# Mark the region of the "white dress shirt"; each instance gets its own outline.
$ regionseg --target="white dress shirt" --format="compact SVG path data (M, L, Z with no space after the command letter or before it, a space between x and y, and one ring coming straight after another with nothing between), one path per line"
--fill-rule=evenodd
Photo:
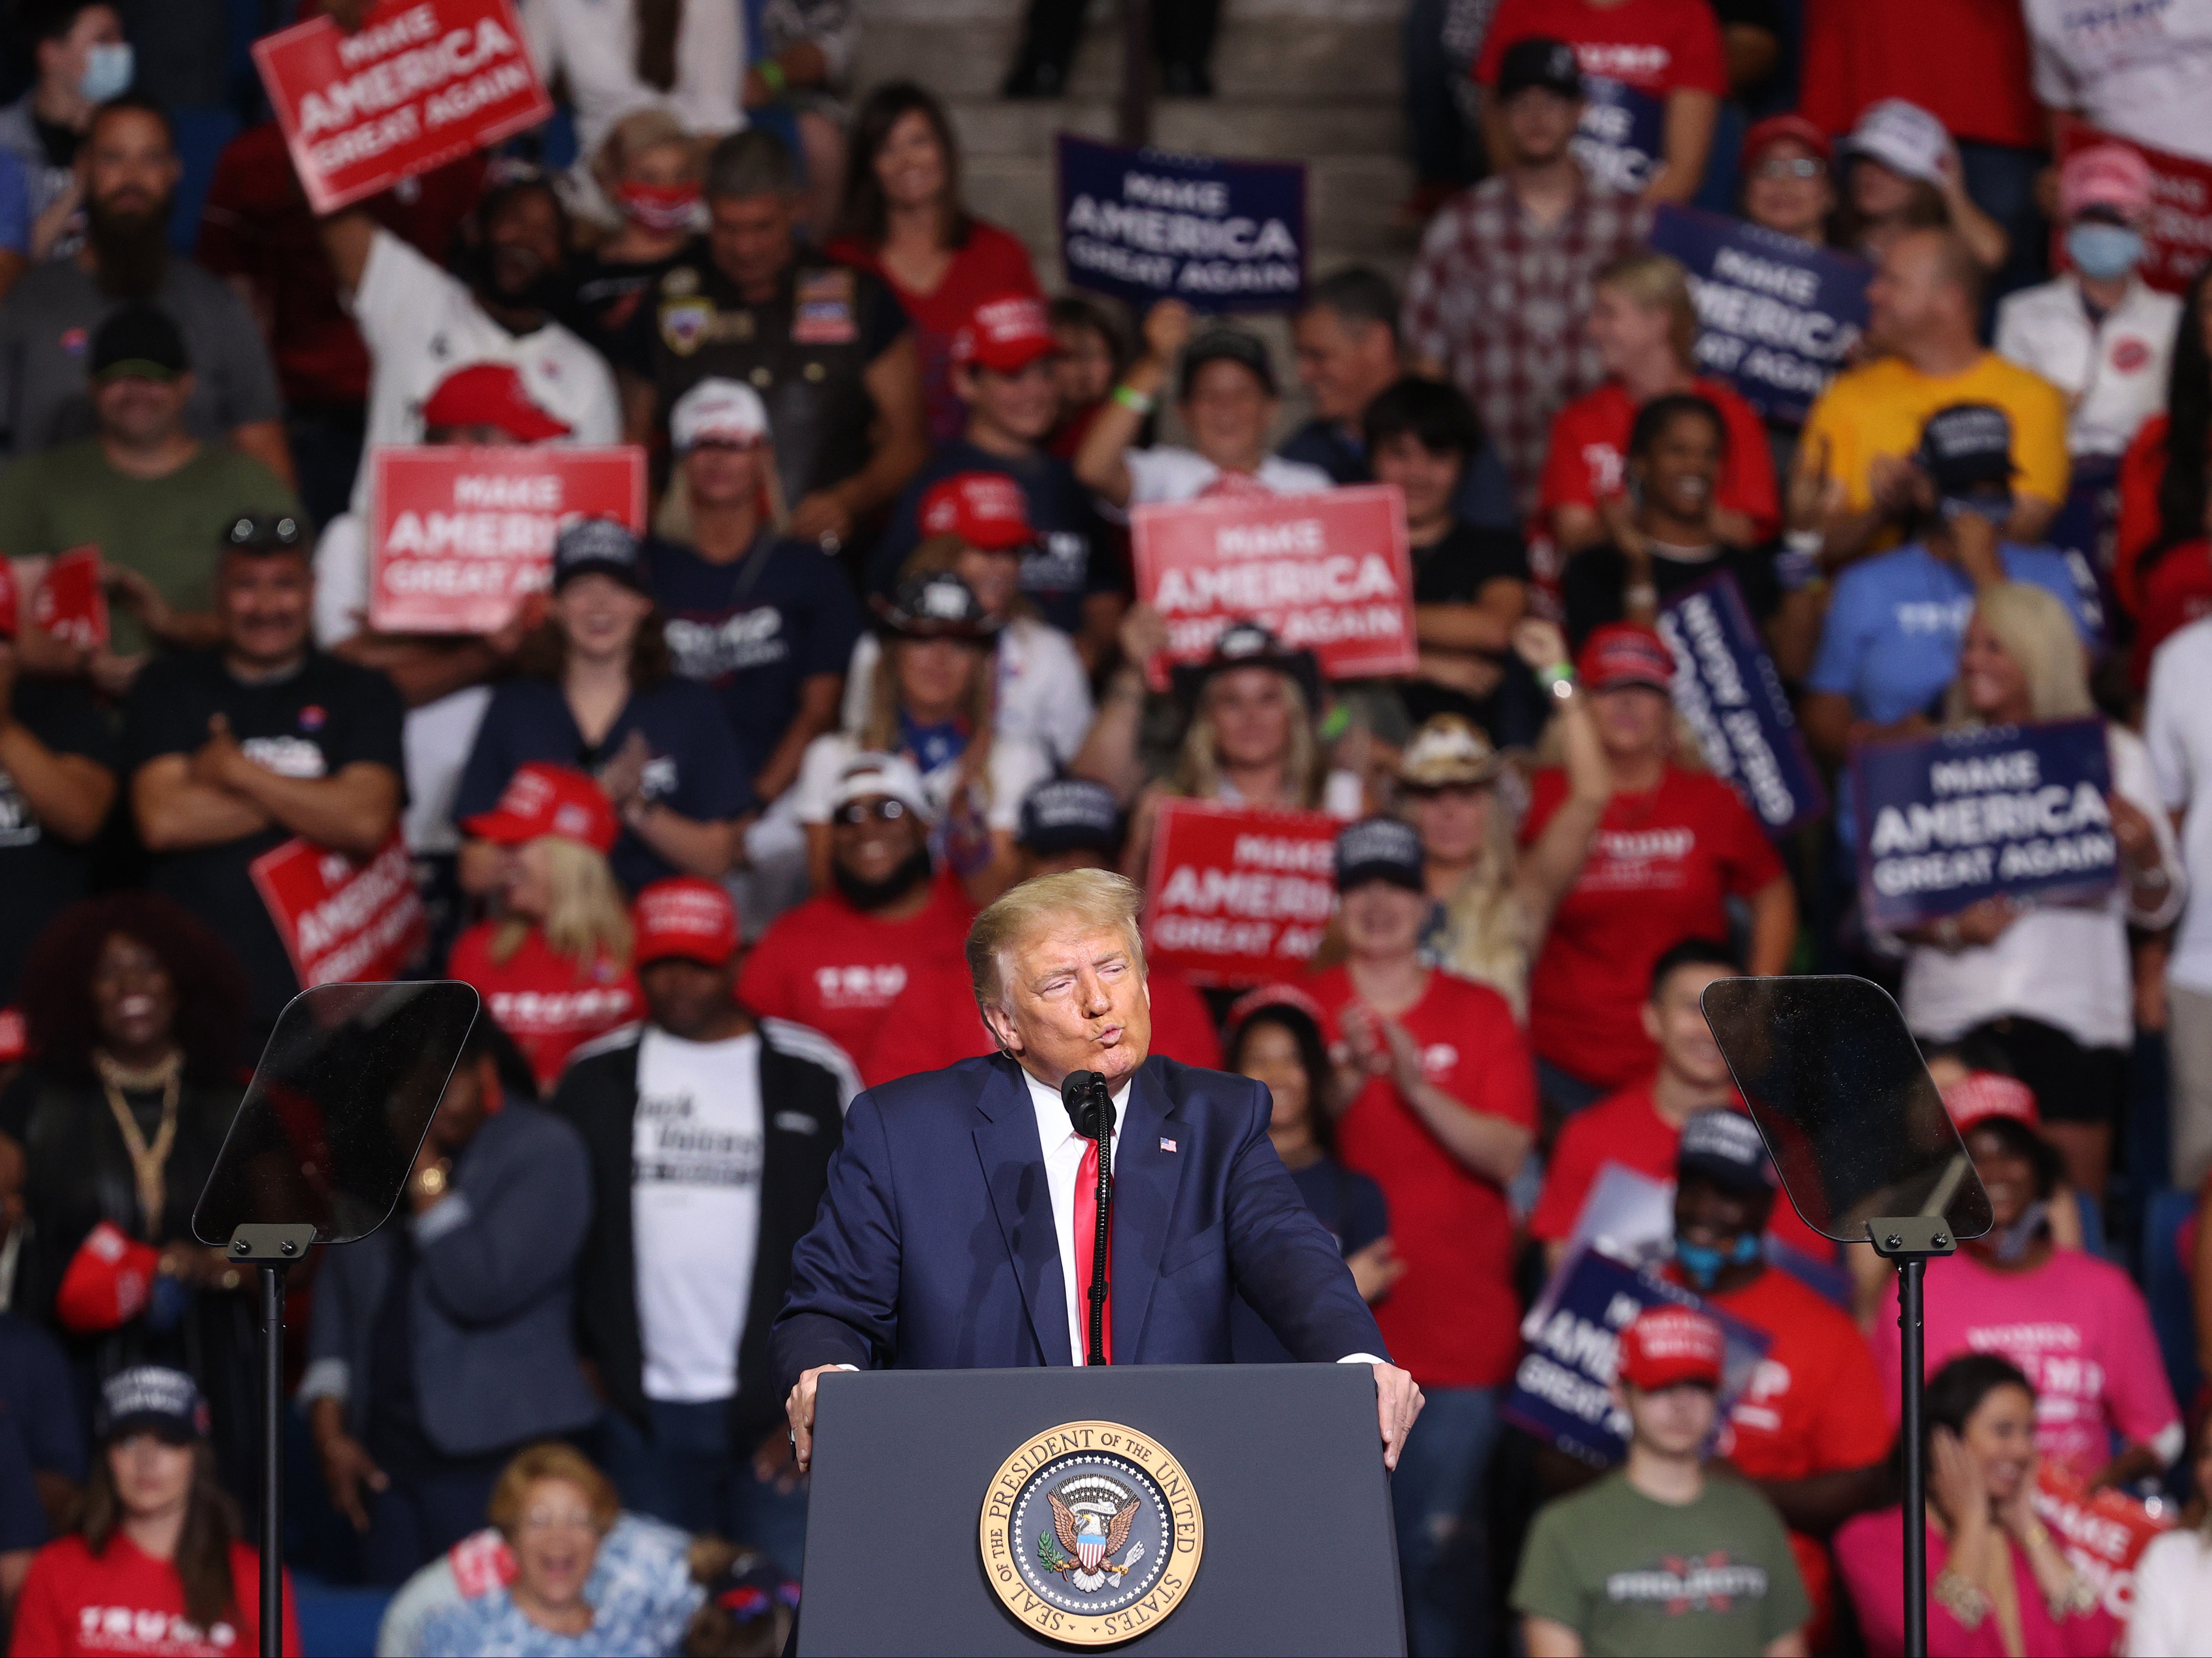
M1074 1222L1076 1191L1084 1152L1090 1141L1076 1133L1060 1093L1024 1070L1023 1073L1036 1114L1060 1252L1073 1363L1082 1363L1087 1304L1082 1297L1089 1281L1078 1282ZM1126 1083L1112 1096L1116 1127L1109 1138L1109 1147L1118 1147L1130 1084ZM1344 1356L1338 1363L1384 1363L1374 1355L1361 1352Z

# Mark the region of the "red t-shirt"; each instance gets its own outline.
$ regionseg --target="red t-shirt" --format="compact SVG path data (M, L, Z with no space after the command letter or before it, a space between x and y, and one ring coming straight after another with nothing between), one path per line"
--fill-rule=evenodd
M1656 788L1640 794L1613 794L1577 882L1559 907L1530 978L1530 1036L1537 1054L1571 1075L1602 1086L1621 1088L1652 1072L1658 1054L1640 1023L1651 969L1663 952L1686 938L1728 939L1725 899L1756 894L1785 872L1757 820L1727 782L1670 766ZM1522 833L1524 844L1537 836L1567 796L1565 773L1556 768L1539 772Z
M134 1658L220 1658L258 1651L259 1560L255 1550L237 1541L229 1549L235 1606L233 1617L204 1630L187 1619L183 1584L172 1564L149 1557L118 1532L100 1555L91 1553L81 1535L66 1535L42 1547L34 1557L16 1607L9 1649L11 1655L83 1658L130 1654ZM295 1658L301 1648L288 1572L283 1651Z
M1597 5L1590 0L1501 0L1472 73L1474 80L1486 87L1495 85L1504 51L1522 39L1547 36L1573 46L1583 73L1622 82L1657 99L1679 88L1703 91L1722 98L1728 91L1722 38L1708 0L1622 0L1613 5Z
M959 968L964 999L955 1019L939 996L930 1017L949 1024L958 1052L915 1068L931 1068L990 1049L966 1045L971 1026L978 1045L985 1042L963 963L963 949L974 908L949 872L933 882L927 907L909 920L891 922L862 913L834 891L811 898L772 922L742 964L738 998L757 1015L784 1018L820 1031L853 1056L872 1054L887 1012L921 969L936 964Z
M366 399L370 372L368 353L356 325L339 302L337 280L323 245L319 224L297 181L281 131L272 120L246 130L224 146L215 162L195 250L195 260L218 276L245 278L268 308L264 320L285 404L295 409L361 404ZM477 151L358 204L386 228L442 264L456 229L478 200L488 158Z
M1528 1235L1541 1242L1564 1242L1571 1236L1586 1201L1607 1163L1614 1163L1655 1181L1672 1182L1675 1177L1680 1130L1660 1115L1654 1102L1650 1079L1620 1090L1567 1120L1555 1143L1540 1199L1527 1224ZM1832 1260L1836 1246L1806 1225L1784 1195L1778 1194L1768 1230L1784 1242L1819 1261Z
M1638 408L1619 381L1612 380L1565 406L1554 419L1548 455L1540 481L1540 512L1547 516L1560 505L1577 504L1595 510L1601 500L1624 489L1625 452ZM1718 382L1698 378L1694 392L1717 406L1726 425L1727 446L1716 493L1718 506L1748 515L1760 540L1771 539L1780 529L1780 508L1771 452L1761 418L1735 391Z
M1511 1376L1518 1357L1520 1307L1511 1283L1512 1221L1502 1188L1455 1159L1387 1078L1372 1078L1336 1126L1339 1153L1345 1164L1376 1180L1387 1200L1396 1251L1407 1270L1375 1312L1394 1361L1428 1387L1499 1386ZM1424 1078L1470 1108L1531 1130L1537 1125L1536 1092L1531 1057L1507 1002L1492 989L1433 970L1423 996L1398 1020L1422 1049ZM1327 1013L1325 1035L1333 1045L1341 1039L1341 1011L1358 999L1346 969L1336 968L1316 976L1308 987Z
M2201 537L2170 546L2145 570L2143 558L2161 535L2162 521L2158 498L2166 469L2168 416L2161 412L2146 422L2124 454L2119 475L2119 508L2112 576L2118 598L2137 623L2130 663L2136 689L2146 689L2151 658L2160 643L2182 627L2212 610L2212 544Z
M921 361L932 440L940 443L959 437L965 425L966 410L950 386L950 351L952 337L981 301L1012 294L1042 296L1026 250L1012 234L985 220L972 218L966 246L954 250L947 272L935 288L925 294L904 288L881 263L877 252L854 238L832 240L824 249L830 257L876 275L890 287L912 325Z
M488 920L467 929L455 943L447 966L448 975L474 986L483 999L486 1011L514 1042L530 1064L543 1090L556 1083L570 1054L583 1044L641 1016L641 998L634 973L603 959L582 968L573 959L556 954L534 928L504 964L492 962L489 947L500 924Z
M2037 149L2045 143L2042 115L2032 88L2030 50L2021 4L2014 0L1805 0L1802 28L1800 111L1831 134L1847 131L1867 106L1883 98L1902 97L1936 114L1955 137Z
M1893 1436L1870 1348L1851 1318L1787 1273L1771 1266L1747 1287L1725 1295L1707 1295L1707 1303L1771 1337L1771 1345L1731 1412L1722 1442L1723 1454L1748 1479L1784 1482L1865 1467L1887 1457ZM1818 1540L1792 1530L1790 1541L1820 1625L1825 1625L1833 1606L1833 1574L1826 1549Z
M864 1085L869 1087L997 1051L976 1009L970 975L965 965L947 963L918 968L881 1019L867 1052L858 1060ZM1153 969L1149 975L1152 1021L1150 1052L1201 1068L1219 1069L1222 1057L1219 1039L1202 997L1187 981L1170 969Z

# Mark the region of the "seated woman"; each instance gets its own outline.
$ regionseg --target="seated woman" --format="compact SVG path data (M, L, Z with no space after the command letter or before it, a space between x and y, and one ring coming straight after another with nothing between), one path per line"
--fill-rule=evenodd
M581 519L562 531L554 550L551 602L546 619L523 641L516 676L495 689L461 776L453 810L457 822L491 811L519 768L531 761L589 770L614 804L622 828L611 857L614 872L629 891L680 872L719 878L740 862L745 823L756 805L747 780L753 772L712 689L673 675L661 619L647 587L639 538L612 519ZM460 885L471 896L485 895L501 877L505 860L480 840L464 843L458 866Z
M1972 1658L2099 1658L2112 1651L2120 1630L2094 1585L2074 1569L2034 1509L2037 1396L2026 1376L2003 1357L1979 1352L1952 1359L1929 1382L1923 1421L1929 1492L1927 1526L1927 1651ZM1851 1518L1835 1534L1835 1554L1871 1658L1894 1658L1906 1650L1902 1577L1905 1519L1901 1505Z
M244 1657L259 1651L260 1570L258 1552L243 1540L236 1508L218 1483L207 1435L208 1407L192 1378L179 1370L149 1365L118 1371L102 1385L98 1400L98 1447L75 1529L38 1552L15 1608L9 1651L15 1655L187 1654ZM283 1651L297 1655L301 1645L287 1573ZM107 1627L116 1608L130 1608L131 1632L119 1641Z
M1668 596L1723 571L1733 577L1784 677L1796 680L1808 668L1818 643L1821 614L1820 592L1808 583L1785 592L1771 550L1742 538L1742 516L1730 513L1722 501L1723 458L1744 442L1716 404L1701 393L1668 393L1643 405L1626 440L1626 491L1608 495L1601 502L1601 537L1568 562L1561 581L1569 636L1578 642L1602 624L1626 620L1652 626Z
M586 1596L601 1543L618 1519L619 1503L612 1483L581 1454L566 1444L549 1442L520 1452L502 1474L489 1504L489 1516L512 1553L514 1576L507 1585L445 1609L423 1620L418 1638L420 1651L462 1658L493 1658L494 1655L527 1653L550 1658L603 1655L606 1658L654 1658L677 1649L703 1593L697 1591L674 1605L657 1606L630 1595L610 1595L598 1606Z
M1966 187L1958 147L1939 117L1902 98L1887 98L1867 106L1838 149L1843 173L1843 201L1833 224L1834 245L1876 260L1892 241L1906 230L1947 227L1958 234L1985 272L2004 266L2009 252L2009 238L2001 225L1974 203Z
M1909 1027L1923 1045L1974 1041L1996 1048L2006 1070L2033 1086L2046 1138L2060 1151L2071 1186L2102 1199L2114 1132L2126 1108L2129 1054L2135 1037L2130 929L2155 934L2181 914L2187 887L2180 857L2143 740L2118 722L2105 722L2112 781L2107 804L2126 878L2087 902L2022 903L1990 897L1911 932L1900 1003ZM2004 581L1981 589L1966 634L1944 723L1948 730L2097 716L2088 684L2088 657L2063 604L2044 589Z
M1740 151L1741 205L1743 217L1753 224L1814 246L1827 246L1829 222L1837 207L1832 144L1817 124L1801 115L1785 112L1755 122L1746 133Z
M2041 1399L2034 1430L2036 1450L2087 1485L2124 1485L2170 1467L2183 1452L2185 1435L2142 1295L2120 1267L2053 1239L2050 1210L2061 1182L2062 1159L2043 1134L2033 1091L2013 1078L1992 1076L1946 1091L1945 1099L1990 1199L1994 1224L1980 1239L1962 1240L1958 1254L1930 1262L1925 1278L1924 1351L1930 1370L1962 1352L2000 1352L2037 1383ZM1893 1418L1899 1410L1899 1363L1894 1284L1869 1333Z
M1346 819L1358 815L1363 791L1358 775L1331 771L1317 727L1322 691L1317 663L1310 652L1290 650L1257 623L1237 622L1223 630L1208 660L1175 673L1177 698L1188 714L1172 773L1164 780L1152 779L1139 749L1146 695L1143 665L1166 647L1165 627L1156 610L1133 606L1121 631L1125 658L1091 732L1071 769L1103 783L1134 805L1121 870L1133 879L1144 879L1160 804L1175 798L1212 800L1231 805L1329 810Z
M1335 1157L1334 1078L1322 1034L1322 1009L1304 990L1278 983L1254 989L1230 1008L1225 1070L1263 1083L1273 1099L1268 1137L1308 1205L1338 1242L1364 1299L1379 1303L1405 1271L1389 1236L1387 1206L1381 1188L1370 1177L1346 1168ZM1273 1333L1240 1296L1231 1309L1231 1347L1235 1363L1288 1363L1291 1356Z
M632 926L606 857L617 835L612 805L592 779L575 769L533 762L521 767L494 811L464 820L463 827L493 864L489 893L495 913L462 932L447 965L447 975L477 987L489 1015L508 1033L528 1061L541 1093L550 1092L574 1048L637 1017L642 1004L631 966Z
M795 789L795 816L806 830L812 886L817 893L830 891L831 804L843 768L860 753L903 754L921 774L939 825L932 851L957 873L972 902L986 905L1013 884L1018 868L1013 837L1024 795L1053 771L1050 757L1036 738L1009 734L998 729L995 653L1000 625L959 575L944 570L902 580L895 599L878 606L884 667L872 674L865 715L854 730L820 737L808 746Z
M1525 847L1516 842L1522 793L1510 763L1472 725L1449 714L1435 716L1422 726L1403 752L1398 774L1400 811L1421 837L1428 891L1436 906L1423 940L1424 957L1437 967L1498 990L1526 1022L1529 966L1540 954L1553 912L1578 875L1611 795L1612 779L1586 698L1569 677L1553 696L1567 785L1566 799ZM1552 623L1529 618L1513 629L1513 647L1533 671L1549 671L1567 662L1565 643Z
M1563 408L1553 421L1547 459L1540 482L1539 519L1549 528L1559 555L1568 561L1605 540L1625 483L1624 456L1636 418L1656 398L1696 396L1711 405L1722 420L1711 514L1717 535L1732 544L1747 547L1771 538L1780 528L1780 510L1771 458L1759 416L1730 386L1696 374L1697 316L1683 266L1668 255L1646 251L1619 258L1596 273L1584 331L1607 374L1605 384Z

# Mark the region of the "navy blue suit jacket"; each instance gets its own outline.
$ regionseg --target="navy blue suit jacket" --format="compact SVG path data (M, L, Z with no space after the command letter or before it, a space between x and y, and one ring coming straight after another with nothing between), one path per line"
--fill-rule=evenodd
M790 1291L770 1344L783 1387L819 1364L921 1369L1009 1368L1072 1363L1066 1301L1035 1108L1020 1068L1000 1054L908 1078L861 1094L852 1103L820 1214L796 1250ZM1331 1237L1305 1204L1267 1138L1270 1096L1260 1083L1152 1057L1137 1071L1115 1138L1111 1256L1113 1352L1117 1363L1230 1363L1231 1290L1241 1291L1299 1362L1332 1362L1358 1351L1385 1356L1382 1337Z

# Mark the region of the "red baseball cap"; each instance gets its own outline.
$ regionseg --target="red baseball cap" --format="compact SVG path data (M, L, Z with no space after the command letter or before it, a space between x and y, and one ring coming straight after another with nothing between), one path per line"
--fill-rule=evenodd
M491 426L526 444L568 436L572 428L544 410L530 396L517 369L510 364L481 361L458 369L441 381L422 405L422 415L425 428Z
M1638 684L1665 691L1669 689L1675 668L1673 655L1664 641L1654 629L1632 623L1615 623L1598 628L1587 639L1577 665L1577 671L1587 688L1596 692Z
M494 810L464 819L460 827L471 835L505 846L518 846L545 835L555 835L584 843L605 855L615 845L620 826L612 804L591 775L572 768L533 761L517 768Z
M1002 374L1015 374L1039 359L1053 355L1059 349L1044 305L1031 295L1008 295L980 301L955 334L951 344L951 357L956 362L978 365Z
M1800 113L1787 112L1771 116L1754 124L1747 131L1740 151L1739 171L1747 172L1755 158L1769 145L1784 139L1794 140L1808 147L1823 163L1832 163L1832 145L1829 137L1815 123Z
M640 967L658 960L679 957L715 968L724 966L736 949L738 935L738 915L726 890L718 884L700 877L684 876L653 882L640 891L633 914L636 936L635 958Z
M1942 1101L1962 1136L1984 1122L1996 1118L2014 1121L2032 1130L2039 1128L2039 1114L2033 1090L2020 1079L1996 1072L1975 1071L1941 1090Z
M66 1329L82 1335L112 1330L138 1315L148 1305L161 1254L154 1246L131 1239L111 1221L101 1221L86 1236L66 1267L55 1297L55 1315Z
M1717 1388L1722 1380L1726 1343L1717 1322L1703 1314L1679 1304L1646 1308L1622 1333L1616 1375L1621 1382L1649 1393L1685 1383L1695 1383Z
M970 546L983 551L1009 551L1032 544L1037 537L1028 519L1025 498L1015 480L1005 474L979 470L953 474L929 488L922 498L918 520L924 536L952 534Z

